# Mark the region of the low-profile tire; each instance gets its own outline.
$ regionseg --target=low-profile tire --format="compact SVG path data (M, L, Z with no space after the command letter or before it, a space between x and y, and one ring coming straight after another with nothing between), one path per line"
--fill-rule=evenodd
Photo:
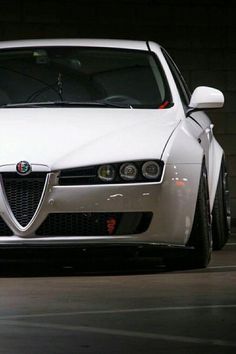
M212 249L212 234L211 219L210 206L208 184L207 175L207 171L205 166L203 163L199 185L198 194L193 225L188 245L194 248L192 256L187 261L189 268L203 268L207 267L211 257Z
M188 269L203 268L207 267L211 257L212 249L212 241L211 218L208 185L206 166L203 163L199 184L198 195L196 205L194 218L193 225L190 237L188 242L186 246L191 247L191 250L187 251L188 253L183 257L179 257L166 259L166 267L172 270L175 269Z
M224 161L224 159L222 159L220 172L219 175L217 187L214 204L212 214L212 222L213 244L213 249L218 250L222 249L226 243L229 237L230 233L230 212L229 195L228 180L228 176Z

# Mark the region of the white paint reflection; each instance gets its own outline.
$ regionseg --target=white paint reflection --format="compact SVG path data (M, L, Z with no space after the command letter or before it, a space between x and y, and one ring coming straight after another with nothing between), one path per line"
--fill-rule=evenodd
M190 234L191 220L189 216L186 216L185 221L185 242L189 241L188 240L189 234Z
M107 201L110 201L111 199L118 198L122 198L125 196L123 194L119 193L111 195L107 198Z
M112 195L110 195L110 198L123 197L124 195L120 193Z

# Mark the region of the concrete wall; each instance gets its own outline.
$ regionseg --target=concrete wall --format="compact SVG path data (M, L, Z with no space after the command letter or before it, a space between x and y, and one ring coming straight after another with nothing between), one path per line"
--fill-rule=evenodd
M236 220L236 1L224 0L164 0L119 0L115 1L101 0L64 0L0 0L0 40L24 38L71 37L92 37L115 38L146 39L154 40L166 47L182 71L188 83L192 89L198 85L205 85L214 86L222 90L225 94L226 102L224 109L212 112L211 116L215 126L215 133L226 151L230 175L231 199L233 216Z

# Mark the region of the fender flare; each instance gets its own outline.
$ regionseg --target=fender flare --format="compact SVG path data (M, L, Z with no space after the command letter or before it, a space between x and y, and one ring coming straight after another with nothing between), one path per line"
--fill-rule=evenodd
M221 166L222 158L224 161L224 152L223 150L215 138L213 138L209 149L209 156L208 177L209 194L210 200L210 207L211 213L213 209L216 192Z

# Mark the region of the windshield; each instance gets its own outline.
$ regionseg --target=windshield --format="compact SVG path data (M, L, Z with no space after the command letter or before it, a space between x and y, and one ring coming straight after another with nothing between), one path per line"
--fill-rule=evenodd
M22 107L27 106L32 107L32 103L42 103L37 108L49 102L51 107L53 102L67 104L71 106L76 103L87 106L102 107L106 106L110 107L131 108L168 108L172 102L168 85L160 64L157 59L152 53L147 51L115 49L111 48L53 47L41 47L31 48L5 49L0 51L0 106L5 107L17 106Z

